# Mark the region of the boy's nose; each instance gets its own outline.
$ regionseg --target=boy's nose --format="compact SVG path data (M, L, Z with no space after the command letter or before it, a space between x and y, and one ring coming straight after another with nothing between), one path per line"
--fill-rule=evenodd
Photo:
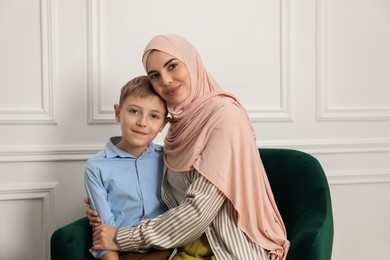
M146 117L145 116L141 116L137 122L138 127L139 126L143 126L142 127L146 126Z

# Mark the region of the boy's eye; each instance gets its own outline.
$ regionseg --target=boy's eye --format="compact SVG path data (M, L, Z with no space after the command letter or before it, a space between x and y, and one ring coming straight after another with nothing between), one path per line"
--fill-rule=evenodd
M161 117L157 116L159 115L153 114L151 116L152 119L158 119Z
M137 114L140 112L138 110L134 109L130 109L129 112L133 114Z

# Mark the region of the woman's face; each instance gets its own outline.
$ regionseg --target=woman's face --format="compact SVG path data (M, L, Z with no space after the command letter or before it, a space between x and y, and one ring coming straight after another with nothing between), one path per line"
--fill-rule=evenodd
M149 55L146 62L147 74L155 90L168 104L172 106L180 104L186 100L191 95L191 82L188 70L185 64L176 58L164 52L154 50Z

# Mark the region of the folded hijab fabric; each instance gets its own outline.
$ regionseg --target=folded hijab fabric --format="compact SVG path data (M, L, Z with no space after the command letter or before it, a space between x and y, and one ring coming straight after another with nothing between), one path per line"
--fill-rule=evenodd
M177 172L187 171L195 169L221 190L234 206L238 214L237 225L249 238L269 252L270 259L285 259L289 245L284 224L275 202L264 168L258 153L255 134L247 113L236 97L222 90L219 85L206 70L195 47L179 35L160 35L153 38L145 48L143 58L143 62L145 69L147 59L151 51L158 50L166 53L182 61L187 67L191 81L191 95L181 104L167 107L173 119L165 140L165 164L171 169Z

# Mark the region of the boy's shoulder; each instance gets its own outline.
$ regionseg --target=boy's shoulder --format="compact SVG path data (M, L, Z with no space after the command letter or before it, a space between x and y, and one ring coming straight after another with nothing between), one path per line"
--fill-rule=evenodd
M102 150L101 150L97 153L91 157L87 160L87 163L93 163L94 161L98 161L105 158L105 152L103 148Z
M149 155L155 156L157 155L162 156L162 155L164 151L164 147L161 145L160 145L152 142L150 143L149 144L149 145L145 154L148 156Z
M152 142L149 144L154 146L156 151L163 151L163 147L164 148L162 145L156 144Z
M87 164L89 162L99 161L107 158L107 155L114 157L115 157L115 152L113 151L116 143L120 141L121 137L117 136L115 136L110 138L102 149L94 155L87 160Z

